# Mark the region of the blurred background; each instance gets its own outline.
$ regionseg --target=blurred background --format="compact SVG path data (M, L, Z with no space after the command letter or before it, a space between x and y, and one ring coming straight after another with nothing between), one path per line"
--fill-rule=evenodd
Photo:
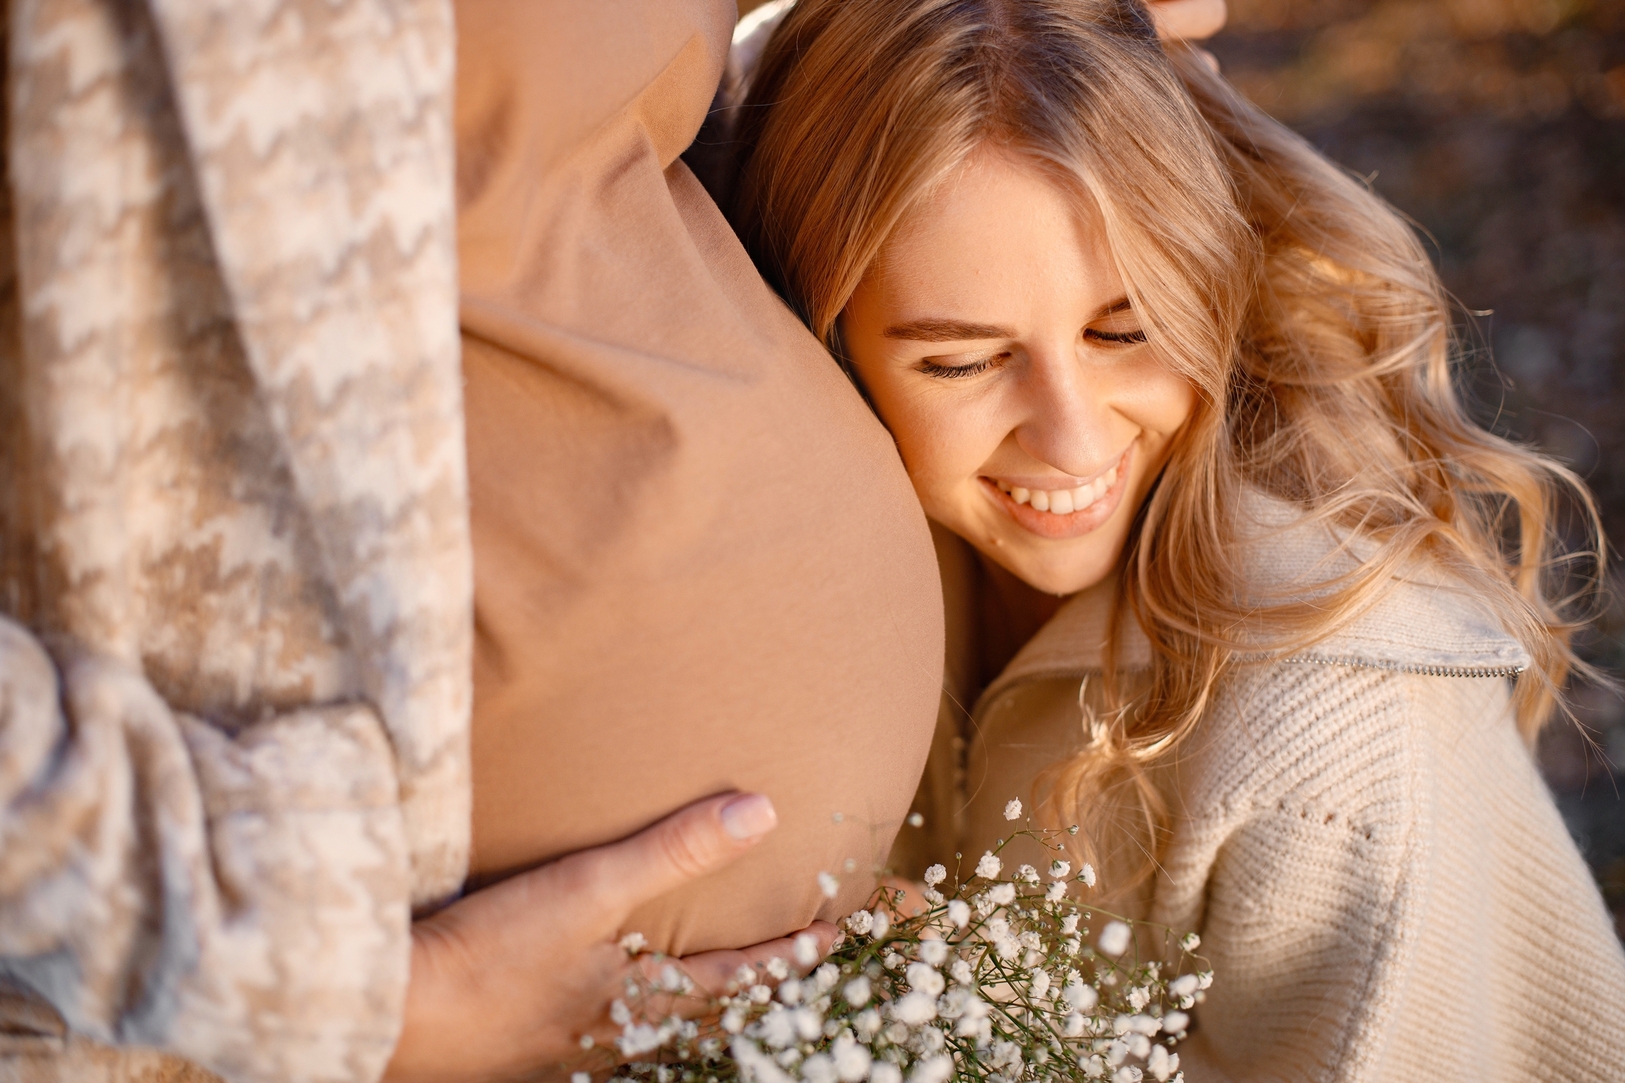
M1227 76L1251 98L1360 177L1413 221L1434 254L1446 285L1462 305L1462 335L1469 348L1462 377L1485 425L1546 450L1582 474L1597 495L1616 554L1625 540L1625 0L1230 0L1230 23L1209 45ZM1574 688L1578 725L1560 721L1547 728L1539 750L1541 765L1574 837L1597 875L1623 938L1625 929L1625 703L1607 687ZM1614 568L1601 618L1582 643L1584 656L1615 679L1625 678L1625 570Z

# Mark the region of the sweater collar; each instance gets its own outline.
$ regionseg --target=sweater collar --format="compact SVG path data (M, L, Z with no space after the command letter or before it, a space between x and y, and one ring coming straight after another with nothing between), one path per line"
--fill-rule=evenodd
M1444 676L1512 676L1530 665L1525 647L1504 629L1488 606L1436 565L1418 563L1396 578L1374 603L1324 636L1289 656L1290 661L1384 669ZM1297 506L1254 492L1244 502L1244 547L1254 558L1246 574L1255 591L1274 600L1314 597L1313 585L1354 569L1367 548L1354 539L1340 539L1329 527L1307 520ZM978 701L986 704L1020 681L1080 677L1101 669L1117 582L1113 578L1072 596L1011 661ZM1118 654L1120 667L1131 670L1151 665L1151 647L1137 621L1122 621Z

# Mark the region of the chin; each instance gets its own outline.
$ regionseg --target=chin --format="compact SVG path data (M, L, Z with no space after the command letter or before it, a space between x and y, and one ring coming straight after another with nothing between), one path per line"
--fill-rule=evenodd
M1006 559L999 561L1010 571L1028 585L1044 593L1060 596L1073 594L1096 585L1109 576L1113 562L1092 559L1058 561L1033 554L1028 560L1026 553L1014 559ZM1000 555L1007 558L1013 555L1007 552Z

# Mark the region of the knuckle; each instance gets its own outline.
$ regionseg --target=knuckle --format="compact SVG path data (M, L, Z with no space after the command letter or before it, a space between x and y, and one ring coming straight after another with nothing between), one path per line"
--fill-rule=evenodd
M691 824L681 824L664 833L660 840L660 847L664 861L675 871L688 878L694 878L708 871L713 861L714 849L706 832Z

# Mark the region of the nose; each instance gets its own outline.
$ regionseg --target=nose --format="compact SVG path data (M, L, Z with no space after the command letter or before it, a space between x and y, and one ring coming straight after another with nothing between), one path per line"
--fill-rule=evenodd
M1076 357L1048 353L1041 355L1031 354L1019 385L1020 419L1013 432L1018 446L1031 457L1075 477L1087 477L1101 469L1115 448L1112 427L1109 388L1099 386Z

